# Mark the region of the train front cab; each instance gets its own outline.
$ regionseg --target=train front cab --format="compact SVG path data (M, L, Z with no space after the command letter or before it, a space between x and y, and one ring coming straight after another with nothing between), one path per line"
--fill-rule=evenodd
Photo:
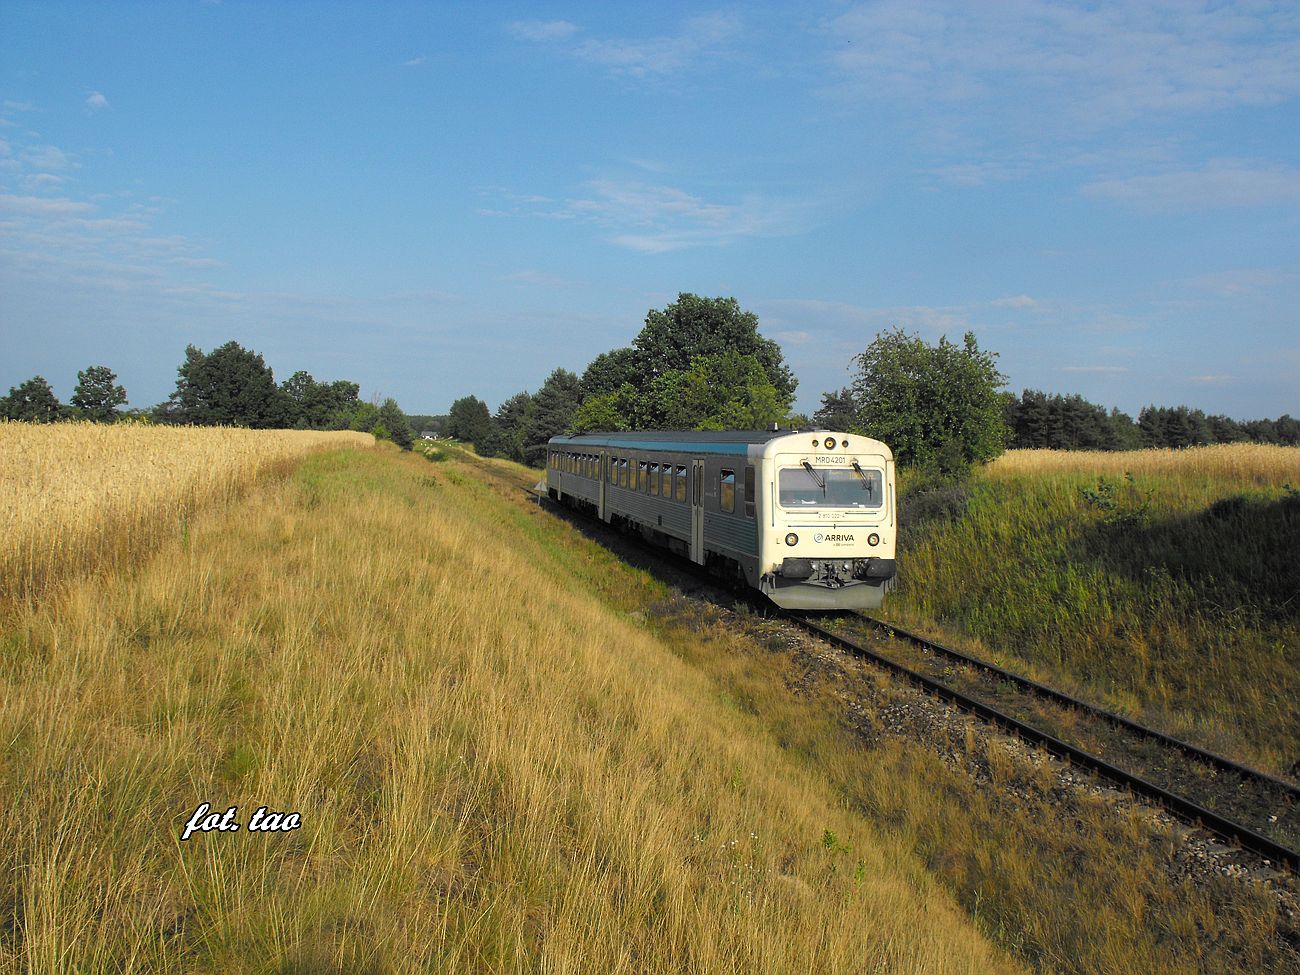
M788 435L765 445L761 465L766 494L760 501L765 524L762 532L759 589L783 608L817 610L879 608L895 577L896 502L894 461L888 446L876 440L851 434L819 432Z

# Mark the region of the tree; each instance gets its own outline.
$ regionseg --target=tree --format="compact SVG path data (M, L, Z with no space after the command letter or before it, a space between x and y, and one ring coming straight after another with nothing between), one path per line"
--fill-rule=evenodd
M588 366L581 377L581 389L584 400L616 393L625 384L636 386L639 380L638 371L638 352L629 346L598 354Z
M411 450L415 439L415 432L407 416L400 408L396 401L391 398L386 398L378 408L377 413L378 420L387 430L390 439L403 450Z
M196 425L222 425L258 428L286 427L293 409L291 399L276 386L272 370L266 365L261 355L241 347L237 342L231 341L206 354L194 346L187 346L185 360L178 369L177 388L170 398L169 418L174 422Z
M758 334L758 316L741 309L735 298L705 298L682 292L674 303L661 310L650 310L632 346L599 354L587 367L580 382L581 405L570 420L580 430L757 428L787 418L797 383L784 363L780 346Z
M448 431L450 436L473 444L477 449L484 450L491 445L494 435L493 422L486 403L471 395L459 399L453 403L449 412Z
M517 462L524 462L524 444L525 428L533 407L533 396L526 391L521 391L502 403L494 417L494 424L496 429L495 452Z
M17 387L11 387L7 396L0 398L0 417L12 420L43 423L55 422L64 418L66 411L44 377L38 375L24 382Z
M640 408L640 396L630 383L623 383L617 390L605 394L587 397L582 403L575 414L574 425L575 432L623 432L633 429L634 420Z
M93 366L78 372L78 383L70 401L82 417L98 422L114 422L118 417L117 408L127 402L127 396L123 386L116 384L117 375L106 366Z
M949 475L961 475L974 463L991 460L1003 450L1006 433L998 391L1006 379L996 368L996 353L979 351L974 333L966 332L961 347L941 337L937 346L927 345L921 338L897 329L881 334L855 361L859 369L851 384L857 411L855 430L877 438L890 445L899 462Z
M762 364L754 356L729 351L719 354L693 357L687 370L672 370L653 380L645 398L645 410L652 419L652 425L672 429L760 429L783 419L791 406L770 382Z
M823 393L821 407L814 413L813 420L817 425L833 431L847 431L854 425L856 418L856 406L851 388L844 388L836 392Z
M359 404L359 384L341 379L328 384L318 382L308 373L300 370L279 386L286 403L285 425L301 429L345 429L349 427Z
M792 401L797 382L783 362L783 356L778 343L758 335L758 316L742 309L734 298L705 299L691 293L680 293L676 302L659 311L652 309L647 315L644 327L633 342L638 381L642 386L669 372L689 370L694 357L734 352L743 356L753 356L759 363L781 400Z
M558 368L552 372L534 397L523 428L523 449L524 463L537 464L545 455L547 442L552 437L573 430L578 408L582 401L582 394L580 382L576 374L562 368Z

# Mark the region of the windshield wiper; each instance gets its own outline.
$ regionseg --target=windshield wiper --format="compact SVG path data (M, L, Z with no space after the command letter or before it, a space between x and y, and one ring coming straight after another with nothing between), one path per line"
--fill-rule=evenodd
M805 459L801 464L822 490L824 497L826 494L826 481Z
M870 501L874 492L874 483L861 468L858 461L854 460L851 465L855 471L862 480Z

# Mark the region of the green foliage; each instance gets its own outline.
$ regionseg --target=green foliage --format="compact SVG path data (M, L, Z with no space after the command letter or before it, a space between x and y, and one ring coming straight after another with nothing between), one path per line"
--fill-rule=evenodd
M856 424L856 405L851 388L844 388L836 392L823 393L821 407L814 413L813 420L816 425L835 431L846 431L854 428Z
M638 359L639 355L636 349L625 347L601 353L595 357L584 372L581 379L581 388L584 400L607 396L616 393L625 385L635 386L640 380Z
M1148 524L1151 512L1152 490L1148 489L1145 493L1139 492L1133 473L1125 473L1127 489L1121 493L1118 485L1103 476L1098 478L1096 487L1083 486L1078 489L1085 504L1102 513L1102 523L1113 528L1125 529L1143 527Z
M1203 478L1190 469L1186 474L1119 479L1074 473L971 478L963 487L946 490L910 476L900 480L900 581L887 614L900 622L951 628L997 654L999 662L1241 757L1278 769L1296 760L1292 744L1300 739L1300 714L1290 704L1300 693L1300 668L1293 656L1279 650L1300 640L1300 499L1282 487L1244 491L1238 478Z
M580 383L581 404L571 420L577 431L651 429L758 429L787 418L796 384L776 343L759 335L757 315L742 310L734 298L707 299L683 292L675 303L662 310L651 310L632 346L599 354L589 365Z
M533 411L533 396L526 391L521 391L502 403L493 419L496 433L493 452L520 463L524 462L525 456L524 448L525 428Z
M192 345L187 347L184 361L179 368L176 388L161 415L166 421L191 425L223 425L261 429L289 426L293 402L276 385L272 370L266 365L262 356L231 341L206 354Z
M768 379L762 364L754 356L729 351L721 353L693 357L686 370L674 370L657 377L651 384L641 404L648 426L669 429L760 429L785 417L790 405Z
M580 433L597 431L608 432L621 432L631 430L639 408L639 398L634 387L629 383L625 383L614 392L588 397L578 408L574 422L574 431Z
M696 357L734 353L756 359L782 401L792 401L797 382L785 365L779 344L758 334L758 317L754 313L742 310L734 298L705 299L693 294L680 293L677 301L661 311L651 310L647 315L644 327L633 342L638 380L644 384L675 371L689 371Z
M490 448L495 434L492 423L492 419L486 403L471 395L458 399L452 404L448 419L448 432L450 436L471 443L479 450L485 452Z
M1105 408L1076 395L1065 396L1026 389L1019 398L1005 393L1004 417L1008 428L1009 448L1028 448L1111 450L1131 449L1142 444L1141 435L1130 417L1116 409L1108 413Z
M386 398L377 410L378 424L383 426L386 430L390 439L403 450L411 450L415 440L415 433L408 418L393 398ZM378 438L379 433L372 431Z
M551 437L569 432L574 429L577 411L582 399L580 380L575 374L561 368L553 371L534 397L523 424L523 454L525 463L537 464L545 454L547 442Z
M106 366L92 366L78 373L78 382L71 400L73 406L82 418L98 422L113 422L118 419L117 408L127 402L127 396L123 386L116 384L117 375Z
M856 360L859 370L851 385L857 420L854 429L888 443L901 463L953 474L996 457L1003 449L1006 432L997 390L1006 380L996 367L996 353L980 352L973 333L967 332L961 347L942 337L936 346L927 345L921 338L898 329L881 334Z
M7 396L0 398L0 417L13 420L42 423L55 422L66 417L66 409L60 402L47 381L41 376L35 376L16 387L11 387Z
M359 404L359 384L345 380L326 383L318 382L306 371L297 371L279 387L287 400L286 424L299 429L344 429L349 427Z

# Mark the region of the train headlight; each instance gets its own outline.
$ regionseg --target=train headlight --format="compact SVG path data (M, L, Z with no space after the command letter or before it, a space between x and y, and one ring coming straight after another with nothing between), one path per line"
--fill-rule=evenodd
M834 449L836 441L833 437L827 437L824 443L825 448L828 450Z
M797 544L799 539L796 533L790 532L785 537L785 543L789 546L793 546Z
M880 536L874 532L869 535L867 540L869 545L874 547L880 543Z

